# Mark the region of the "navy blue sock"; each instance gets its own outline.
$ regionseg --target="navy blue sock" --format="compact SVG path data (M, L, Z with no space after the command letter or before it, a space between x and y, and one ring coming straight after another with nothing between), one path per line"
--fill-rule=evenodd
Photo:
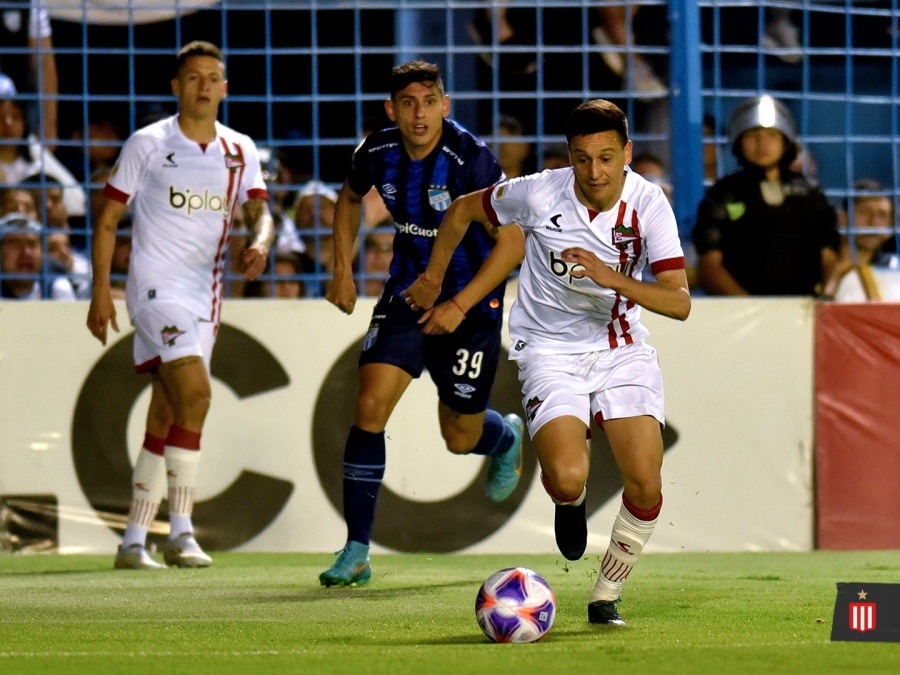
M369 546L378 492L384 475L386 454L384 432L378 433L367 432L351 425L344 453L343 504L344 516L348 531L348 541L355 541Z
M504 422L500 414L492 409L486 410L482 435L475 447L470 453L474 454L492 456L497 456L502 454L510 448L514 439L513 433Z

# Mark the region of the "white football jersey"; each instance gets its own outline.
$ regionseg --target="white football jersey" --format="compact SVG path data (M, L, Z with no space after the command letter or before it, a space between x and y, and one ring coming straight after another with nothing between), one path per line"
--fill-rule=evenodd
M254 198L267 199L266 186L262 176L257 148L250 138L216 122L216 139L205 147L189 139L181 131L175 115L136 131L126 142L104 190L107 197L133 206L132 250L126 285L126 301L132 318L144 301L163 300L177 302L202 319L217 322L220 314L228 239L236 206Z
M627 169L621 198L608 212L590 212L576 197L574 169L567 167L513 179L492 188L486 210L494 225L519 224L526 234L526 256L520 272L517 299L510 311L509 330L513 345L511 359L526 348L533 353L581 353L608 349L643 341L648 332L641 322L641 307L612 290L601 287L579 273L580 265L562 261L562 250L577 246L593 252L612 269L639 280L648 260L654 273L684 268L684 257L673 212L661 188Z

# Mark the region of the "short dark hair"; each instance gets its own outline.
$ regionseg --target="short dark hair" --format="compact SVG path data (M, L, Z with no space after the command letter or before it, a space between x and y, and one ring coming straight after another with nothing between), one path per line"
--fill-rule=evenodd
M618 136L623 147L628 143L628 122L624 112L616 104L604 99L595 99L581 104L570 114L566 128L566 134L567 142L571 143L572 139L578 136L589 135L613 130Z
M415 60L396 66L392 70L390 89L390 96L393 100L394 96L412 83L419 83L434 86L442 96L444 89L438 65L419 60Z
M215 44L205 41L196 40L184 45L177 55L174 70L174 76L177 77L180 73L187 59L196 56L208 56L216 59L224 64L224 60L222 52Z
M887 190L886 186L878 180L870 178L862 178L854 182L853 187L853 202L855 203L862 200L886 198L890 200L893 206L893 200L886 194ZM845 211L849 211L850 205L850 196L844 198L843 205Z

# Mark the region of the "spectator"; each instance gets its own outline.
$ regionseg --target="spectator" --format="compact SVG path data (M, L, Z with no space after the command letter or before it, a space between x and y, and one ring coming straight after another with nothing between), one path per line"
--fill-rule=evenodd
M900 300L900 268L896 255L885 253L882 248L892 238L894 231L893 204L884 186L876 180L864 179L855 183L852 201L852 220L848 216L851 210L847 202L839 213L839 222L843 233L841 240L836 271L826 292L842 302L860 302L884 300L896 302Z
M666 85L656 74L648 63L640 54L634 53L625 54L625 49L634 45L632 26L635 15L640 8L636 3L627 5L601 5L596 7L596 12L600 18L600 24L593 28L592 37L597 44L604 48L601 55L612 72L622 79L623 83L639 93L652 95L663 94L667 91Z
M497 147L497 155L498 161L507 178L515 178L532 172L529 161L532 153L531 144L522 138L524 131L522 124L518 119L510 115L501 115L498 123L497 132L501 138Z
M634 156L630 166L634 171L649 181L661 187L671 205L673 199L672 186L666 169L663 162L658 156L651 153L641 153Z
M544 146L541 170L549 170L566 167L570 165L567 146L563 143L553 143Z
M815 295L822 290L823 282L831 277L836 263L839 241L834 210L823 193L803 176L788 169L797 154L797 136L792 116L783 104L770 96L760 96L742 102L735 110L729 123L729 141L742 169L714 183L700 204L693 239L697 251L699 279L706 293L717 295Z
M388 220L375 231L369 233L365 240L365 254L363 258L364 292L365 296L380 297L384 288L384 284L389 276L391 263L393 256L393 244L394 234L392 221ZM391 227L390 232L385 228Z
M786 7L769 7L766 11L766 24L761 41L763 48L767 50L779 50L778 58L788 64L797 64L803 61L803 53L801 45L799 28L790 20L791 9Z
M92 272L90 259L83 251L74 246L70 234L71 230L62 187L56 178L39 175L25 177L23 184L29 186L35 203L41 205L37 210L38 220L42 221L45 227L54 230L47 234L48 255L62 264L72 283L78 298L89 299Z
M12 184L19 183L29 176L42 173L55 178L63 185L67 211L70 216L82 216L85 212L85 195L75 178L71 174L47 147L42 145L35 135L29 132L24 106L16 97L17 93L9 78L0 75L0 182Z
M259 279L245 283L244 297L249 298L298 298L304 295L304 284L297 276L303 273L303 262L302 257L299 253L292 251L276 251L273 268L271 274L263 274Z
M74 300L76 296L70 281L64 276L53 276L45 285L39 277L44 265L41 237L41 227L39 223L21 214L15 213L0 218L0 298L16 300L34 300L45 298L60 300Z
M118 155L122 144L122 137L113 119L107 115L99 115L89 120L87 126L87 135L85 139L85 130L81 125L71 132L70 139L79 143L77 147L72 148L68 156L68 167L72 173L79 176L90 175L101 166L113 166Z
M334 258L333 229L336 203L338 196L336 191L319 181L312 180L303 185L297 195L295 203L295 215L297 231L304 239L307 260L311 261L311 271L330 277L334 267ZM359 245L357 240L353 251L355 259L358 253ZM322 295L327 288L327 282L322 281Z
M0 58L0 71L8 75L20 90L30 92L40 91L42 104L40 114L36 111L32 118L37 124L40 137L51 150L58 136L57 117L58 76L52 41L52 29L44 0L18 1L18 7L6 4L3 9L3 20L0 25L0 51L5 47L22 49L27 47L31 52L5 53ZM43 116L43 129L38 122Z
M39 214L34 197L30 191L22 187L14 186L4 188L0 189L0 216L4 216L11 213L20 213L33 220L38 220Z

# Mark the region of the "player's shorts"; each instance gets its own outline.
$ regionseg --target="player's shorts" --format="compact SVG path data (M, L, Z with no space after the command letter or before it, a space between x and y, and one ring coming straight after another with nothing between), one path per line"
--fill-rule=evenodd
M664 425L664 398L662 374L655 349L643 342L616 348L582 354L553 355L531 354L518 360L519 379L522 384L523 402L529 432L532 437L547 421L564 416L576 416L589 427L592 416L601 426L604 420L650 415Z
M417 379L426 368L437 389L440 401L456 412L463 414L475 414L486 410L495 376L500 353L502 316L495 319L477 316L467 317L455 332L444 335L426 335L422 333L423 325L417 323L422 313L412 311L400 297L392 295L380 299L374 310L359 360L360 366L372 363L383 363L397 366Z
M177 304L163 301L154 301L143 304L135 314L132 321L135 328L134 349L135 370L139 373L153 371L162 363L189 356L202 356L209 372L211 356L217 333L217 323L201 320L188 310Z

